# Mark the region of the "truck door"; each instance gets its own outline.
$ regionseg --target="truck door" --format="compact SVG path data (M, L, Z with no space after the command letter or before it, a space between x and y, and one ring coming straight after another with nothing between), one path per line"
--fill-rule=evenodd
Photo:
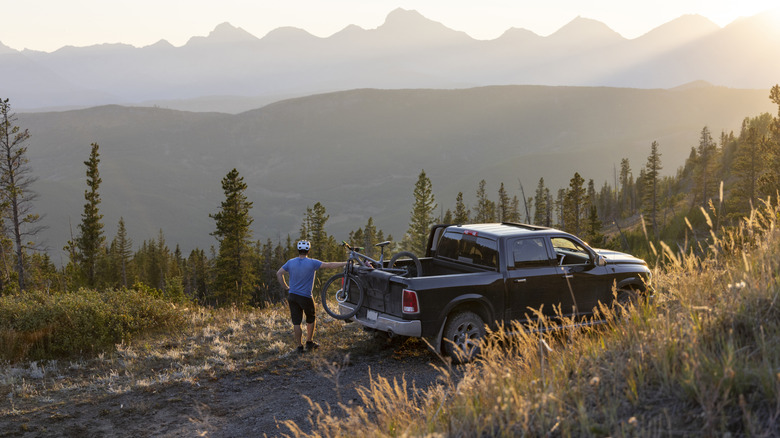
M610 303L612 277L606 274L606 268L602 266L597 266L595 262L595 256L581 243L573 239L561 236L552 238L551 243L557 255L558 265L562 272L560 276L562 290L561 294L562 310L564 315L574 313L575 308L577 314L589 314L599 301Z
M547 238L542 237L513 238L507 241L507 263L508 319L515 320L535 319L535 313L530 310L542 308L542 313L549 316L555 313L552 303L557 302L561 284L561 272L547 246Z

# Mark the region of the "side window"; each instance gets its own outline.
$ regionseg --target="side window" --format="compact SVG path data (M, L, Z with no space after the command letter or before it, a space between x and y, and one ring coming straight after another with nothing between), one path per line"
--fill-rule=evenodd
M475 238L477 239L468 238L472 236L464 236L464 239L462 239L463 249L468 252L471 263L495 269L498 265L498 256L497 245L495 241L480 237Z
M570 265L578 265L587 264L590 259L590 254L582 245L575 241L564 237L553 237L551 240L553 247L556 253L558 264L563 266Z
M517 268L541 266L550 266L550 260L545 245L544 238L529 238L527 239L518 239L510 242L510 252L512 259L510 262L510 268Z

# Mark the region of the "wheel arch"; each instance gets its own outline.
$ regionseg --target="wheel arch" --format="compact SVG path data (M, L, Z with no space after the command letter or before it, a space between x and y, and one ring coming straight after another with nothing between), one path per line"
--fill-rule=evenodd
M436 336L432 343L432 345L437 353L441 353L444 329L448 321L454 314L465 311L471 311L478 315L483 321L491 327L495 325L494 311L493 307L487 299L482 294L466 294L456 298L448 304L443 312L443 316Z

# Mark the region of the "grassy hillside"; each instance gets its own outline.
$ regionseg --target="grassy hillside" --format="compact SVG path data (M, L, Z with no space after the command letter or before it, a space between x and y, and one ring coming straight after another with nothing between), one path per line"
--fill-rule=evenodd
M544 335L530 334L515 326L498 332L485 344L483 358L459 371L443 366L444 383L418 397L410 397L406 382L377 378L362 394L362 405L344 408L342 415L315 405L318 429L308 434L287 423L296 436L612 436L777 436L780 399L780 264L780 208L776 205L755 214L739 227L714 240L704 257L673 253L668 247L663 250L669 263L655 272L656 293L651 301L624 309L602 309L610 323L596 328ZM507 331L521 331L521 336L507 337Z
M216 212L223 197L219 181L233 168L237 168L248 185L256 238L275 240L297 232L305 209L320 201L330 214L328 229L339 240L372 217L379 228L398 237L407 229L414 181L422 168L430 178L439 205L446 209L453 205L457 192L463 192L466 204L473 204L478 183L486 178L488 191L494 197L502 181L512 195L519 195L520 182L528 192L542 176L550 188L563 187L575 171L599 185L614 178L613 170L625 156L636 166L644 161L650 142L658 140L669 175L683 162L706 124L714 132L738 130L744 117L772 110L764 90L738 90L716 87L662 90L574 87L500 86L458 90L355 90L287 100L241 114L193 113L154 108L101 107L77 111L19 114L19 125L31 131L28 154L33 172L40 177L34 188L41 194L36 206L49 230L43 235L57 265L66 258L60 251L80 220L85 186L85 161L92 141L101 145L102 209L107 233L112 237L119 218L124 217L130 236L138 246L142 240L156 237L161 228L170 246L180 245L185 254L195 247L206 249L216 241L209 234L215 226L207 214Z
M534 335L512 326L491 335L484 345L481 359L456 369L428 352L431 363L439 365L440 383L422 390L401 379L388 379L379 372L358 392L360 399L337 407L311 401L312 431L300 422L283 422L279 429L295 436L677 436L777 436L780 390L780 208L776 203L753 214L738 227L718 234L700 257L662 247L665 263L654 270L655 293L651 300L627 308L601 309L609 323L588 329ZM291 351L288 315L283 305L249 310L159 306L159 311L176 314L176 332L128 338L90 358L78 355L67 360L0 363L0 387L11 403L0 411L21 432L40 409L61 409L76 397L83 406L98 406L99 416L112 419L117 407L95 404L113 393L141 393L144 398L177 384L198 391L199 381L215 381L228 375L281 372L274 367L287 362ZM316 336L327 359L312 355L303 371L332 369L332 381L319 380L317 384L338 386L339 359L347 355L357 357L381 347L358 327L323 317ZM114 320L102 300L96 300L98 313L74 295L31 294L26 301L10 295L0 302L0 311L14 313L16 317L51 312L61 315L47 322ZM81 339L95 330L89 323L73 324L70 339ZM26 328L1 328L0 340L22 339ZM133 319L135 314L118 306L116 313L122 324ZM70 306L42 306L58 298L77 305ZM66 418L52 416L41 421L47 427ZM169 397L163 404L177 403L176 397ZM40 344L42 337L28 340ZM37 327L27 331L35 336Z

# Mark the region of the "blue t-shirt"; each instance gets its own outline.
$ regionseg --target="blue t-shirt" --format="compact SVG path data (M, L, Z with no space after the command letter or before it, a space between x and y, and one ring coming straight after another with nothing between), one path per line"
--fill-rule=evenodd
M289 275L289 292L306 297L311 297L316 270L320 268L323 262L315 259L297 257L287 261L282 267Z

